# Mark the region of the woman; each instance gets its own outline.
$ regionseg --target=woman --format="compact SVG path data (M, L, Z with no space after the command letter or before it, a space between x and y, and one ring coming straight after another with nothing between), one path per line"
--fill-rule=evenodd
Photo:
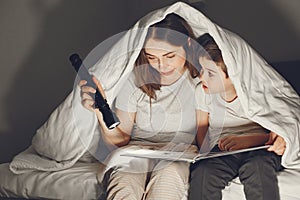
M193 101L195 86L197 81L192 79L198 76L198 72L192 64L193 59L194 45L193 41L194 35L191 28L184 19L175 14L169 14L162 21L152 25L149 29L142 49L135 63L134 72L133 72L116 98L116 113L120 120L121 124L113 130L108 130L103 122L101 113L96 109L93 108L94 101L89 94L96 92L93 88L85 86L85 80L79 83L82 89L82 104L91 111L96 112L102 132L101 138L108 144L117 146L134 145L145 146L145 148L168 148L170 142L183 142L188 143L192 142L196 130L195 111L195 105ZM168 163L136 158L130 160L130 165L114 167L108 181L107 192L107 199L182 199L186 192L188 186L189 168L189 164L181 162ZM100 83L94 79L100 90L101 88Z

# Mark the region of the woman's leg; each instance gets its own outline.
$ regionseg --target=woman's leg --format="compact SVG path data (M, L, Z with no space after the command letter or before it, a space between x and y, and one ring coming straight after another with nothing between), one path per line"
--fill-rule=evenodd
M128 172L116 169L111 172L108 182L107 189L107 200L141 200L144 194L145 185L147 177L147 173L138 173Z
M148 172L152 170L154 165L155 164L153 160L139 158L132 159L125 165L120 166L112 168L113 169L109 176L107 183L106 182L107 187L106 192L107 190L107 200L141 200L143 197L145 192L145 188L147 177Z
M178 200L187 199L188 180L189 176L189 163L185 162L162 162L157 165L152 173L146 188L146 194L145 199L150 200L155 200L159 199L168 200ZM165 163L162 165L160 164Z
M244 190L247 200L266 200L270 199L275 200L280 200L277 176L276 172L282 169L281 164L281 158L272 152L268 152L264 150L259 150L251 152L244 154L245 158L243 163L239 171L239 177L244 186Z

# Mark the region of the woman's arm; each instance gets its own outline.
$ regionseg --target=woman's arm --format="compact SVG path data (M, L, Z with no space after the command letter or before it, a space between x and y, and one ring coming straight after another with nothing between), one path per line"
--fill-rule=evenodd
M116 128L112 129L111 130L107 128L103 120L102 113L98 110L100 109L95 109L96 114L102 131L101 130L103 140L108 144L110 144L118 146L122 146L126 145L130 141L130 137L136 113L131 113L122 111L117 109L116 114L118 117L120 121L120 123Z
M128 144L133 126L136 114L137 113L125 112L117 109L116 114L120 121L120 125L115 128L111 130L109 130L106 126L104 121L103 120L102 113L98 110L100 109L94 109L93 107L94 103L95 103L93 98L91 97L89 93L94 93L97 91L93 88L88 86L85 86L87 81L83 80L78 83L81 88L82 105L89 110L96 113L97 119L98 117L99 124L101 128L101 132L103 140L108 144L119 146L123 146L127 144ZM103 89L101 85L97 79L93 77L93 79L102 95L105 97L105 94Z
M210 141L205 140L205 139L209 124L209 115L208 113L201 110L196 110L197 128L197 133L196 138L199 149L204 148L207 146L205 145L209 145L208 142ZM206 141L207 143L205 143Z

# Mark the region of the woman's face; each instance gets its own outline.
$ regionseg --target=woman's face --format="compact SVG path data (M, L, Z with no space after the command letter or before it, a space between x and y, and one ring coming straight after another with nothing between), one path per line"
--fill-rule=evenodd
M161 84L164 85L169 85L173 83L179 79L185 71L186 53L183 47L177 46L175 46L167 42L159 40L152 39L150 38L146 43L144 49L145 47L145 50L146 56L150 65L160 73L161 77Z
M215 62L205 57L200 57L199 60L200 65L201 63L202 69L200 73L200 79L202 82L202 86L206 94L222 93L225 92L229 90L229 88L232 88L232 83L230 79L227 77L226 79L226 75L220 66L217 66Z

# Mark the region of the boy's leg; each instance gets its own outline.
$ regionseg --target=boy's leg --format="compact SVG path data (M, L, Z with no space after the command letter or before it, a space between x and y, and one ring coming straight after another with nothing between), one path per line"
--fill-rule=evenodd
M191 200L205 200L203 199L212 200L222 200L222 190L227 186L230 181L238 175L239 161L238 157L232 156L222 156L224 157L211 158L200 161L195 164L191 166L190 185L188 198Z
M247 200L270 200L268 199L276 200L280 200L278 184L276 172L282 169L281 164L281 157L276 155L275 153L262 150L255 151L244 153L245 158L243 163L239 171L239 177L244 186L244 190Z

